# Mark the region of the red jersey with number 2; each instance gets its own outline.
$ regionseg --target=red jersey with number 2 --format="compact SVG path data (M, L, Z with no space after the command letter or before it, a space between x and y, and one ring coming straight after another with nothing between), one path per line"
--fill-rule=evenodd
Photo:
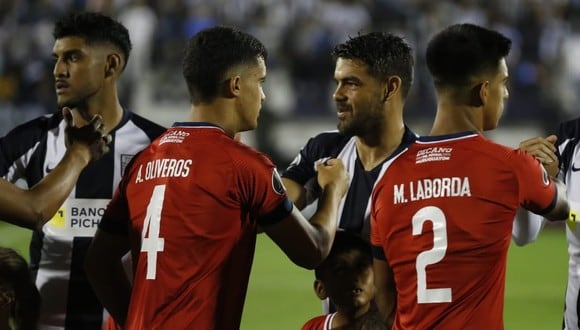
M283 186L272 162L259 152L230 138L218 127L205 123L177 123L134 158L104 216L100 228L105 231L129 234L134 265L134 283L126 325L126 329L238 329L253 257L258 224L265 226L286 218L294 206L288 199Z
M375 249L380 246L393 272L397 290L397 305L394 329L503 329L503 309L506 263L506 257L511 237L512 225L517 209L521 206L537 213L547 212L553 208L556 200L556 189L539 162L527 153L500 145L474 133L463 133L439 137L423 137L398 156L383 173L373 192L371 215L371 241Z

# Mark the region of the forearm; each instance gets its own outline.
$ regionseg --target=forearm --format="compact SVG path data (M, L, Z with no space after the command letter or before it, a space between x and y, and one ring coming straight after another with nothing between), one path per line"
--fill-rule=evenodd
M567 220L570 213L570 206L567 199L566 190L566 186L558 179L552 178L556 186L557 192L557 199L555 207L551 211L544 215L545 218L552 221L559 220Z
M304 187L298 183L290 179L282 178L283 183L286 188L286 192L288 197L300 211L306 206L306 191Z
M315 243L320 261L324 260L330 251L338 225L338 207L342 198L342 195L334 185L329 185L322 193L318 203L317 209L315 213L309 220L313 228L312 238Z
M292 262L301 267L308 269L312 269L318 265L328 255L333 240L337 225L337 210L341 197L340 193L334 187L328 189L322 195L319 206L316 212L309 221L305 219L298 209L294 207L290 215L285 219L275 224L264 227L264 230L271 239L282 249Z
M374 259L373 264L374 276L374 281L376 289L375 301L380 314L390 328L394 321L396 312L397 298L397 292L392 271L386 260Z
M41 228L55 214L69 195L76 183L82 170L86 167L89 162L89 157L88 152L74 148L70 148L65 154L58 166L37 184L29 190L29 201L34 207L34 212L37 214L35 228Z

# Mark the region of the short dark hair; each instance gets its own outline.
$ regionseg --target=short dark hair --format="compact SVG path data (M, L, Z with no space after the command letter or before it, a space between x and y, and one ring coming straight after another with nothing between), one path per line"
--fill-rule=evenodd
M81 13L72 13L63 17L56 22L53 31L53 35L55 39L74 36L83 38L88 44L103 42L110 43L120 49L123 54L126 66L132 47L128 30L120 23L109 17L99 13L89 12L83 12Z
M508 55L511 48L511 40L500 33L483 27L471 24L455 24L438 33L430 40L426 52L426 61L436 86L445 86L458 87L468 84L473 77L486 72L492 72L498 69L499 61Z
M218 95L221 83L227 71L235 66L243 64L256 64L258 58L267 59L267 51L264 45L257 38L234 27L216 26L201 31L188 40L184 51L183 64L183 74L187 84L191 99L193 104L212 101Z
M336 261L336 258L346 253L353 251L359 251L361 254L361 265L372 266L372 256L371 247L368 241L355 233L341 230L336 232L332 247L328 255L322 263L315 268L315 278L320 279L328 270L332 270L332 267Z
M332 51L332 55L335 59L340 58L361 60L367 65L369 74L380 81L385 81L389 76L396 75L400 77L402 81L402 96L406 97L411 87L413 80L413 71L414 61L411 48L401 37L385 32L372 32L370 33L356 36L350 38L344 43L336 45Z

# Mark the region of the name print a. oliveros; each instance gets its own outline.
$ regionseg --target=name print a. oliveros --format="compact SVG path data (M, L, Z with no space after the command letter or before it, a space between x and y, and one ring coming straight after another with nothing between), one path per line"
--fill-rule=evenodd
M157 178L180 177L187 177L190 172L190 167L192 163L192 159L183 159L163 158L149 161L145 164L140 165L135 179L135 183L139 183Z

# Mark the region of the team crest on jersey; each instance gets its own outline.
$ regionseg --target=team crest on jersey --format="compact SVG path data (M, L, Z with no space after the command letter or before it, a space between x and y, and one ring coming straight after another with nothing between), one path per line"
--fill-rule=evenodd
M121 170L121 175L123 175L128 164L135 155L133 154L121 154L120 160Z
M282 182L281 178L276 169L273 169L272 176L272 187L275 192L280 195L282 195L284 194L286 190Z

